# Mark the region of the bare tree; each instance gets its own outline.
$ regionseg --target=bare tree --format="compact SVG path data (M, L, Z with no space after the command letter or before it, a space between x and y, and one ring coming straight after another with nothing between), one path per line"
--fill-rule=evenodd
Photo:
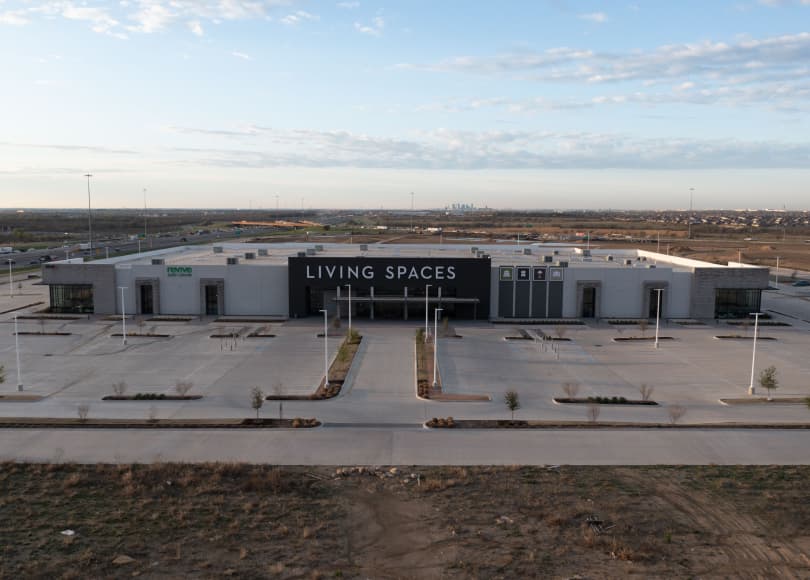
M118 397L123 397L128 387L127 383L124 380L119 382L113 383L112 387L114 395Z
M555 334L558 339L563 339L565 336L568 330L567 326L561 325L557 325L555 328Z
M156 406L152 404L149 408L148 413L148 421L149 423L153 423L157 422L158 416L158 410Z
M776 379L777 370L775 366L772 365L762 370L759 376L759 382L762 387L766 389L768 393L767 400L772 401L771 390L777 389L779 385L777 377Z
M4 365L0 365L0 384L3 384L5 381L5 369Z
M588 420L592 423L596 423L599 417L601 410L600 406L592 403L587 405L587 414Z
M512 421L514 419L514 411L521 409L518 392L511 390L506 393L504 398L504 402L507 407L511 412Z
M185 397L189 391L193 388L193 381L181 381L177 380L175 384L175 390L181 397Z
M649 321L645 318L641 318L638 323L638 327L642 334L642 337L644 337L649 326Z
M279 419L282 420L283 418L283 397L285 393L285 390L281 381L276 381L273 385L272 389L274 397L278 398L279 402Z
M672 405L668 407L668 412L671 424L675 424L687 413L687 409L680 405Z
M639 388L640 396L641 394L642 401L649 401L654 390L654 387L646 384L642 383Z
M80 422L86 422L89 414L90 406L84 403L77 406L77 412Z
M259 411L263 404L265 395L260 388L254 387L251 391L251 404L252 408L256 411L256 419L259 420Z
M580 385L577 381L566 381L563 385L563 389L568 399L575 399L579 393Z

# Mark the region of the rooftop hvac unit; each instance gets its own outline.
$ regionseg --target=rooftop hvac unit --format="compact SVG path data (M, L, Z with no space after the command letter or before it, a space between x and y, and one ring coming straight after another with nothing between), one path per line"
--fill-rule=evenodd
M297 257L302 258L307 256L306 252L300 251L297 253Z
M553 250L553 254L555 255L559 255L559 250Z
M474 247L471 247L471 253L473 254L477 254L479 249L475 246L472 246Z
M360 244L360 251L368 251L368 245L366 244Z
M264 257L268 256L268 250L265 248L261 249L258 249L258 254L260 257Z
M652 269L656 268L656 265L654 264L647 264L647 266L645 267Z
M315 251L320 252L322 252L324 249L323 245L315 245Z
M582 255L585 257L591 257L592 254L590 249L586 249L582 251Z
M489 259L491 258L490 254L484 253L481 256L481 258L485 259Z
M256 258L256 254L253 252L246 252L244 255L245 259L248 260L252 260Z
M569 264L568 261L563 261L561 260L556 263L556 266L564 268L567 268Z
M614 256L612 255L608 255L605 257L606 261L610 262L614 261Z
M227 257L226 262L227 260L227 265L236 265L239 263L239 259L236 257Z
M523 250L523 254L526 255L531 255L532 253L532 252L531 248L524 248Z
M625 258L624 263L626 266L630 266L633 264L633 260L631 259L626 259Z
M306 251L306 255L309 256L313 256L316 254L316 250L313 248L307 248Z
M647 257L646 256L642 256L641 259L641 260L645 262L647 261Z
M223 253L223 247L221 246L214 246L213 249L214 254Z
M165 264L165 260L162 258L154 258L151 260L151 264L154 265L163 265Z
M543 255L543 262L546 263L552 263L553 261L553 256L549 255L545 255L544 257Z

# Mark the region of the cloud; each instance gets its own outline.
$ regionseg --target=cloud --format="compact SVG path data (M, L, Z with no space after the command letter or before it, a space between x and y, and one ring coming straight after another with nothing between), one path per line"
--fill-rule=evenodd
M345 1L343 2L339 2L337 5L338 8L345 9L356 9L360 7L360 2L358 1Z
M601 12L595 12L591 13L583 13L578 15L578 18L599 24L604 23L608 21L608 17L605 13Z
M189 30L195 35L200 37L204 36L204 31L201 24L198 20L194 20L187 23Z
M11 10L4 12L0 12L0 24L20 26L27 24L29 20L24 10Z
M291 13L285 16L280 20L283 24L288 25L296 25L302 23L300 22L318 20L319 18L318 16L302 10L300 10L293 13Z
M385 20L379 16L374 18L370 24L363 24L359 22L354 22L354 29L361 33L374 36L381 36L385 26Z
M125 39L128 32L148 34L166 30L177 24L186 25L193 34L201 35L203 22L218 23L223 21L267 19L272 11L289 6L294 0L124 0L118 2L90 4L84 1L64 0L24 0L24 8L0 13L0 24L27 24L36 17L57 18L89 22L93 31ZM291 15L300 18L305 18L298 12Z
M344 131L288 130L255 125L236 131L200 128L173 128L182 134L239 140L249 134L251 147L233 147L223 146L210 148L178 147L174 151L181 156L177 163L195 166L266 168L286 166L297 167L334 167L412 169L672 169L805 168L810 162L810 144L775 141L749 141L722 139L636 138L627 135L578 132L527 131L461 131L442 129L415 133L408 139L375 136Z
M233 51L232 50L231 55L237 58L242 59L247 61L251 61L252 60L251 56L245 53L237 51Z
M103 146L77 145L55 144L43 144L20 142L0 142L0 147L22 148L47 149L62 151L74 151L96 153L122 155L138 155L137 151L126 149L119 149Z
M760 63L762 68L787 72L794 71L810 61L810 33L804 32L798 34L778 36L761 39L744 39L733 44L707 41L696 43L664 45L648 51L634 51L622 53L607 53L564 47L549 49L542 52L528 52L505 54L487 58L461 56L426 65L400 64L400 68L447 72L460 72L487 75L521 74L523 78L546 82L588 83L593 84L641 80L683 79L698 76L715 79L751 72L750 63Z

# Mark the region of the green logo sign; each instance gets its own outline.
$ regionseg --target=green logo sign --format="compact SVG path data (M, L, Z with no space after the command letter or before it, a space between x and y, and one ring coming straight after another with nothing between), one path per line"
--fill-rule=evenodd
M167 266L167 272L168 276L192 276L192 267L184 266Z

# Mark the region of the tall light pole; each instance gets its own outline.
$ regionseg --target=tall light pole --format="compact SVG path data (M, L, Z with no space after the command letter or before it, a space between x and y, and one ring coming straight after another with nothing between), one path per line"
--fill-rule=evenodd
M125 304L125 295L124 293L127 287L119 287L121 294L121 299L122 321L122 344L125 345L127 344L126 329Z
M147 224L148 226L147 208L147 204L146 195L147 189L143 187L144 216L144 240L146 241L148 238L148 229Z
M661 300L661 296L664 288L656 288L654 289L657 293L657 303L656 320L655 343L655 349L659 348L659 326L660 322Z
M410 192L411 200L411 205L410 226L410 231L413 232L413 222L414 202L414 192Z
M91 207L90 184L90 179L93 175L89 173L84 175L87 179L88 206L88 217L89 249L92 257L93 244L92 243L92 218Z
M352 314L351 291L351 284L344 284L348 289L348 329L349 335L351 335L352 329Z
M694 187L690 187L690 205L689 209L688 228L688 239L692 238L691 228L692 230L692 223L693 201L693 197Z
M433 285L429 284L425 284L425 325L424 342L427 343L429 335L429 301L428 303L429 297L429 288Z
M16 358L17 378L17 391L23 391L23 386L21 378L21 367L20 363L19 340L19 336L17 318L17 314L14 314L14 323L15 345Z
M775 285L776 289L778 289L779 281L779 264L780 258L778 255L776 258L776 268L775 281Z
M442 308L436 308L434 311L434 338L433 342L434 348L433 375L433 381L432 385L435 389L438 385L437 380L437 361L438 339L437 329L438 317L438 313L442 311Z
M326 309L319 310L324 314L324 365L325 379L324 386L328 388L329 387L328 366L328 337L327 318L328 314Z
M277 194L275 194L276 204L276 209L278 213L279 207L279 195Z
M12 297L14 296L13 291L13 280L12 265L14 261L13 259L9 258L8 260L7 258L9 269L9 296Z
M752 362L750 380L748 392L749 395L755 395L754 378L755 367L756 353L756 347L758 335L758 318L763 314L759 312L750 314L755 317L755 323L753 343Z

